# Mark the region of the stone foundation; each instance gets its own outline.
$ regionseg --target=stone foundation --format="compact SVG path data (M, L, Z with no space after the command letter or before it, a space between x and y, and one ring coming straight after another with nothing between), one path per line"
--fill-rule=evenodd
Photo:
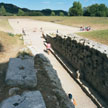
M65 36L57 34L56 36L53 36L49 34L47 34L46 37L47 41L51 43L53 49L55 50L67 60L69 64L70 64L76 69L76 73L75 73L79 78L84 80L88 82L108 103L108 98L107 94L108 90L108 46L101 44L98 43L84 38L80 37L76 35L71 35Z

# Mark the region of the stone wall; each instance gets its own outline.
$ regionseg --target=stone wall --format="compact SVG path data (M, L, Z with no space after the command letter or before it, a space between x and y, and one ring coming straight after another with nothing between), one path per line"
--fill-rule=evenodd
M76 76L78 71L80 75L80 77L79 78L84 80L88 82L105 100L107 103L108 101L108 95L107 97L108 89L108 46L101 44L95 42L78 36L76 35L71 35L65 36L58 34L55 35L57 36L52 36L51 34L47 34L46 37L47 41L50 42L54 50L55 50L65 58L68 62L70 64L76 69Z

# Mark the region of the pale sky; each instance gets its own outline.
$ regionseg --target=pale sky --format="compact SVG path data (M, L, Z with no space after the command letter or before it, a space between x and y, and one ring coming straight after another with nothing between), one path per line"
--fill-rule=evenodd
M2 2L7 3L11 3L16 5L22 8L26 8L34 10L39 10L48 8L46 9L50 8L48 9L58 10L59 9L68 11L68 10L72 5L74 1L80 1L83 7L88 6L92 4L99 3L97 4L104 3L108 8L108 0L0 0L0 4Z

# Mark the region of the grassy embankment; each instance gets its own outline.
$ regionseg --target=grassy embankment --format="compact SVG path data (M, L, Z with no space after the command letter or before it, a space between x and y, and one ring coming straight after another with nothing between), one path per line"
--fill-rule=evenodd
M48 17L50 16L45 16L43 17L32 17L32 19L44 21L47 21L61 24L71 26L78 27L83 26L83 27L87 26L91 26L91 27L93 31L86 32L80 33L77 34L79 35L90 39L101 43L106 44L108 45L108 17L62 17L54 16Z
M9 35L9 34L2 31L10 32L8 31L12 31L11 25L10 27L8 20L8 17L0 17L0 62L2 61L1 58L2 60L5 56L6 58L6 54L8 57L12 51L13 50L17 49L18 46L22 45L22 41L18 39L20 38L17 36L12 36L14 37L10 36Z
M1 32L0 30L0 63L3 62L7 61L8 59L14 55L14 57L16 53L17 55L18 49L20 49L23 45L23 41L19 39L19 36L18 35L11 37L13 36L9 36L9 34L4 32Z
M12 30L11 26L10 26L8 21L8 17L0 17L0 31L11 32Z
M9 35L9 34L2 31L11 31L12 29L9 24L8 21L7 17L6 19L5 17L4 19L0 17L0 86L1 84L0 89L0 101L6 98L7 96L8 98L8 94L9 88L4 82L6 71L8 66L8 62L10 58L12 58L16 57L19 50L19 49L23 47L23 41L20 40L18 35L14 36L15 35Z

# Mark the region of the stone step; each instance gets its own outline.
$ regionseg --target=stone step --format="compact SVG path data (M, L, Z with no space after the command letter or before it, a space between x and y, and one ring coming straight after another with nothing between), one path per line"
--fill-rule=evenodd
M46 108L46 106L42 96L40 92L41 91L28 91L30 92L25 92L20 96L21 95L17 95L10 97L2 102L0 105L0 108Z
M31 87L35 87L37 84L36 69L34 67L34 60L32 59L27 58L29 59L14 58L11 58L9 61L8 69L6 74L6 78L5 80L7 85L14 86L12 87L16 86Z

